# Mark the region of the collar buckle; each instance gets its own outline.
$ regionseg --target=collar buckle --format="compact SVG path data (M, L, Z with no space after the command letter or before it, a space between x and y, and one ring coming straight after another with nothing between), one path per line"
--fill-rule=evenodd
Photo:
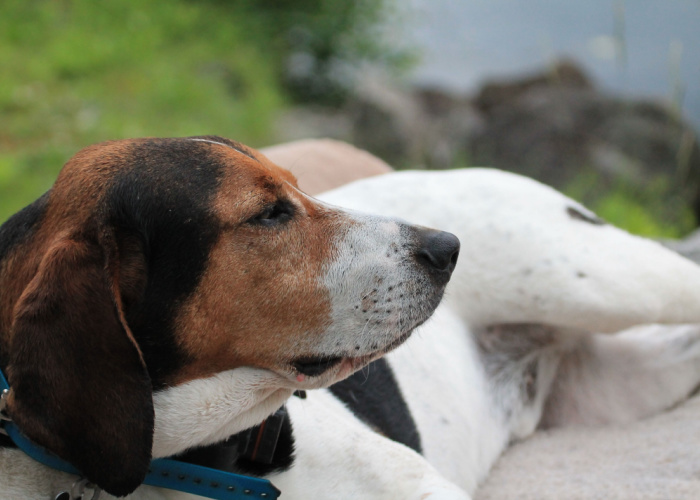
M6 411L7 407L7 400L9 396L9 390L4 388L0 394L0 421L11 421L11 418L7 415Z
M98 487L94 485L84 478L81 478L74 482L69 491L60 491L55 495L54 500L88 500L86 490L92 490L93 494L90 500L98 500L102 490Z
M10 437L4 427L4 422L11 422L10 417L6 414L7 403L7 399L9 395L9 390L4 388L0 394L0 434Z

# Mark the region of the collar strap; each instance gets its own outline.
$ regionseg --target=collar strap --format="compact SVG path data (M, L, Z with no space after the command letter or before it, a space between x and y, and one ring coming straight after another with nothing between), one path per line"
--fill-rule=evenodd
M277 499L281 493L270 481L179 461L171 458L153 460L143 484L176 490L216 500L226 500ZM12 421L4 414L6 399L10 389L9 384L0 369L0 432L5 434L25 453L38 462L57 470L81 476L80 472L70 464L32 442L24 436Z
M289 418L285 405L257 426L244 431L238 434L239 445L241 452L241 457L250 461L262 464L272 464L279 439L284 423ZM296 390L293 395L301 399L306 399L306 391L302 390Z
M265 464L272 464L275 452L284 421L287 417L286 407L280 409L257 426L242 432L239 436L241 444L241 457L250 461Z

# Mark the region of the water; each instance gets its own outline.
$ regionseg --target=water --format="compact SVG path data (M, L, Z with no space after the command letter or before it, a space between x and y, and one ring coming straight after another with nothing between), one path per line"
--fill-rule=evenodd
M696 127L700 129L700 0L587 0L583 1L551 0L410 0L407 17L409 26L404 35L408 42L422 49L422 61L411 75L412 81L418 84L436 86L457 93L473 92L486 79L515 77L541 69L559 56L568 56L577 61L603 89L629 97L638 96L665 99L682 110L684 114Z

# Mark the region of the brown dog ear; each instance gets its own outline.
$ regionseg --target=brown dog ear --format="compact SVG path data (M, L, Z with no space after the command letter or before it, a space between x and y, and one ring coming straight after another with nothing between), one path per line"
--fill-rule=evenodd
M123 496L131 492L142 483L150 463L154 420L151 384L141 353L124 319L118 287L118 271L112 271L116 250L103 248L99 243L64 237L53 244L46 253L35 276L23 293L14 310L8 375L12 391L9 403L10 416L29 438L75 466L91 481L112 495Z

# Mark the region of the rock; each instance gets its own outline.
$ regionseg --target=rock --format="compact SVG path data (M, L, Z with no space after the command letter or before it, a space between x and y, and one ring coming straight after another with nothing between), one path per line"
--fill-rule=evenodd
M486 82L474 99L474 105L483 113L489 114L494 108L511 103L531 89L539 87L550 87L592 89L594 84L585 73L573 62L567 59L554 63L548 71L528 77L519 78L504 82L500 81Z
M342 109L315 107L299 107L288 110L276 122L276 138L282 142L308 138L326 137L349 142L374 154L395 166L408 167L449 168L463 162L465 138L474 134L482 125L480 114L467 99L450 95L435 89L408 89L391 83L387 78L374 74L368 74Z
M399 164L418 160L425 145L422 134L425 124L425 117L419 104L412 93L396 86L389 85L381 77L368 76L356 90L355 96L351 100L348 107L353 124L352 143L375 154L391 164Z
M377 74L366 74L343 109L304 108L290 111L278 124L278 139L285 141L308 137L329 137L353 143L398 168L446 168L471 165L490 166L523 174L583 198L583 202L594 205L608 194L623 188L639 196L640 204L646 206L645 199L661 199L648 210L677 227L689 225L688 207L700 221L700 151L696 134L687 123L663 103L640 99L628 100L600 92L583 70L571 61L563 61L540 73L513 80L486 83L473 99L454 95L435 89L414 89L402 87ZM574 188L584 183L587 193L578 193Z
M468 100L434 89L406 89L392 85L389 81L375 75L367 78L357 91L347 107L353 119L352 143L375 154L391 164L403 167L425 166L429 168L447 168L456 166L464 152L464 138L473 135L481 126L481 117Z
M507 84L487 84L475 99L475 107L483 112L483 127L466 139L466 153L474 164L488 165L530 176L564 191L582 175L592 174L597 179L591 191L599 196L612 187L626 186L638 191L653 190L655 195L664 197L669 205L669 213L683 211L677 207L691 206L696 216L700 216L700 151L695 133L690 126L662 103L643 100L627 100L597 92L584 75L569 68L564 72L569 76L560 80L552 79L547 73Z
M676 173L680 176L700 170L700 152L695 143L683 164L678 157L686 134L694 135L688 126L659 104L646 102L626 102L586 89L537 87L526 91L511 103L493 108L486 117L482 131L471 137L469 149L475 161L531 175L560 187L575 174L575 168L589 165L606 175L622 176L631 182L645 182L660 174Z

